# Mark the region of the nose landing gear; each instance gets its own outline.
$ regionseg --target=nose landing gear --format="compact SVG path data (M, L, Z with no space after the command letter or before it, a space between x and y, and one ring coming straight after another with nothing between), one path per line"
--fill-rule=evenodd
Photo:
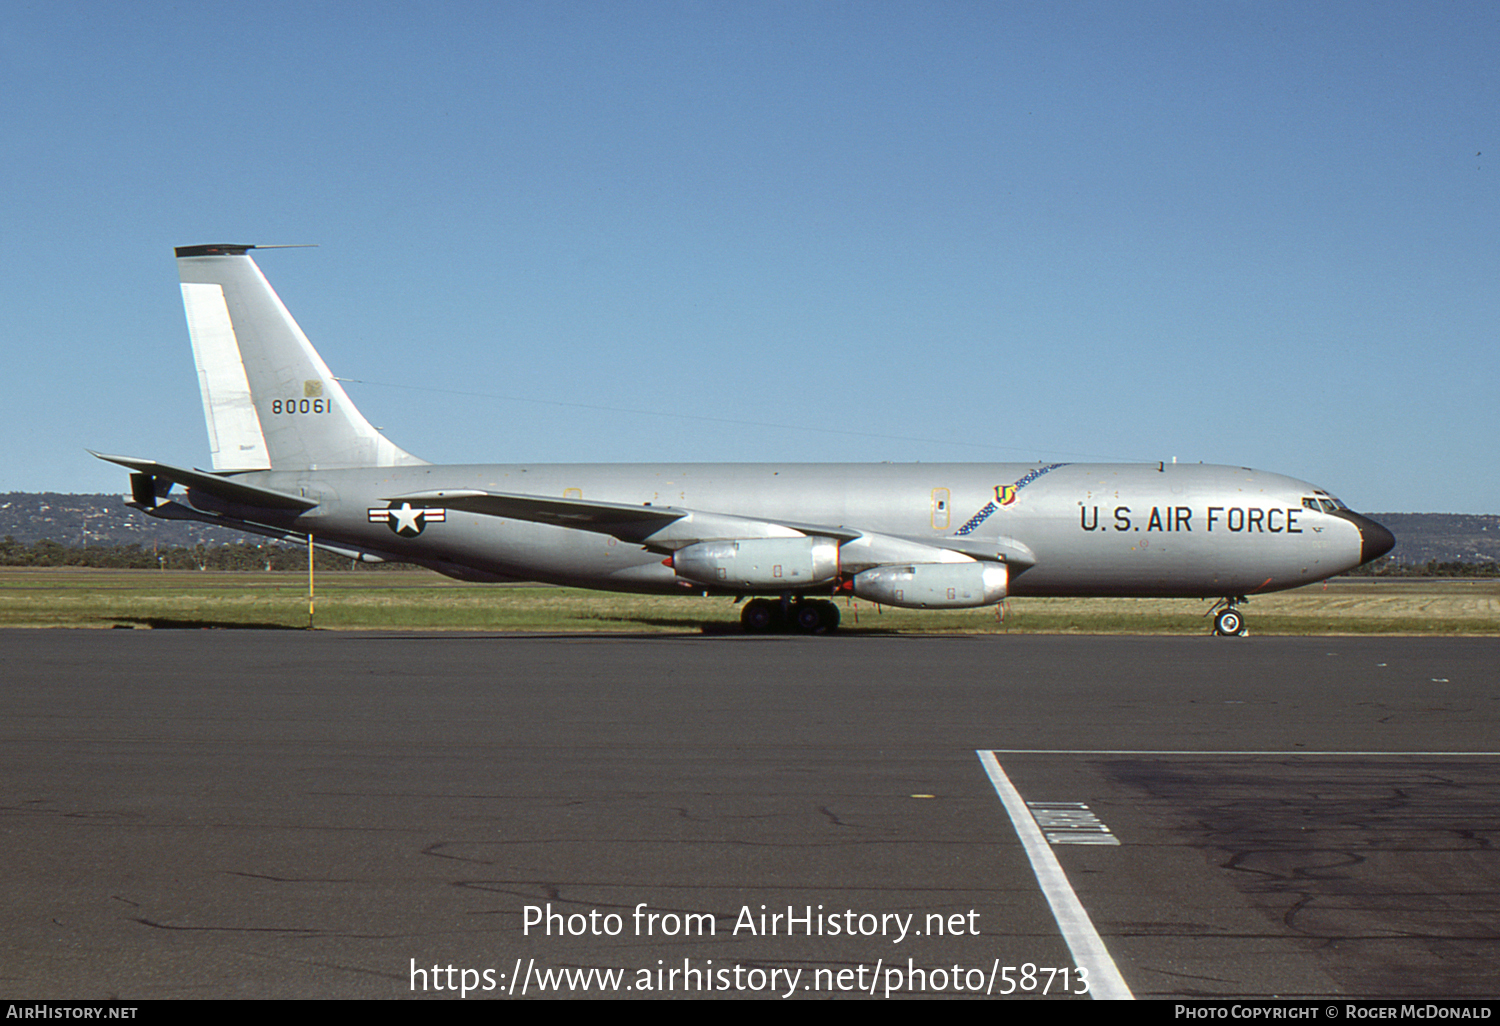
M1227 637L1233 636L1240 637L1248 636L1248 628L1240 611L1236 608L1238 604L1248 602L1246 596L1228 596L1216 602L1207 615L1213 616L1214 621L1213 632L1216 636Z

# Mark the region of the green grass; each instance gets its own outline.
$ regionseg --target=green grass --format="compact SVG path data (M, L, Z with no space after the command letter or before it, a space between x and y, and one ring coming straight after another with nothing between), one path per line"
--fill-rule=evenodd
M313 623L319 629L497 630L580 632L689 632L738 630L739 607L724 598L626 595L561 588L465 585L425 573L320 573ZM0 568L0 627L214 627L248 629L295 629L308 627L307 580L303 574L172 571L39 570ZM1252 599L1244 609L1253 634L1445 634L1500 635L1500 580L1345 580ZM853 632L958 633L1207 634L1207 601L1168 599L1019 599L1007 602L1003 622L994 610L922 611L881 608L864 601L839 599L844 630Z

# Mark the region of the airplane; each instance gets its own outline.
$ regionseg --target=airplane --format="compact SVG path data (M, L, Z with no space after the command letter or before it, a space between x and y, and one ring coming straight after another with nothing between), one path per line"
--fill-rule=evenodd
M826 464L431 464L396 446L362 416L249 254L254 245L210 244L175 249L212 455L211 472L118 455L92 454L131 470L129 505L154 517L198 521L279 539L304 541L361 561L405 561L469 582L534 582L622 592L734 597L747 632L790 629L823 634L838 628L837 596L918 609L991 607L1012 596L1213 598L1213 633L1226 637L1247 633L1240 607L1249 597L1325 580L1381 556L1396 544L1392 533L1306 481L1241 467L1170 463Z

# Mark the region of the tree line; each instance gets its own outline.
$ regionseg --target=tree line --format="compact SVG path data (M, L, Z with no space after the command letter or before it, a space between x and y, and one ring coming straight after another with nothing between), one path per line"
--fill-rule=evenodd
M144 547L140 544L96 544L85 547L65 546L53 540L41 540L28 545L7 534L0 544L0 566L239 571L304 571L308 568L306 547L268 543L258 544L246 542L214 545ZM419 568L406 564L384 563L363 563L323 550L315 550L314 570L414 570Z
M1429 560L1425 563L1403 562L1387 557L1376 560L1347 572L1347 576L1376 577L1431 577L1454 578L1487 578L1500 576L1500 563L1490 560L1473 562Z

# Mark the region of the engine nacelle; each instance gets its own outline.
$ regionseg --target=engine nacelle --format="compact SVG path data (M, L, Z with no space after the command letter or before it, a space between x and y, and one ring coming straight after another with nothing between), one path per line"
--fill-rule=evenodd
M751 591L782 591L797 590L833 581L839 574L838 542L829 538L800 536L788 538L756 538L695 543L674 552L670 563L678 577L698 584Z
M1003 563L970 561L965 563L935 563L886 565L863 571L852 578L855 596L888 605L911 608L967 608L996 604L1006 597L1009 571Z

